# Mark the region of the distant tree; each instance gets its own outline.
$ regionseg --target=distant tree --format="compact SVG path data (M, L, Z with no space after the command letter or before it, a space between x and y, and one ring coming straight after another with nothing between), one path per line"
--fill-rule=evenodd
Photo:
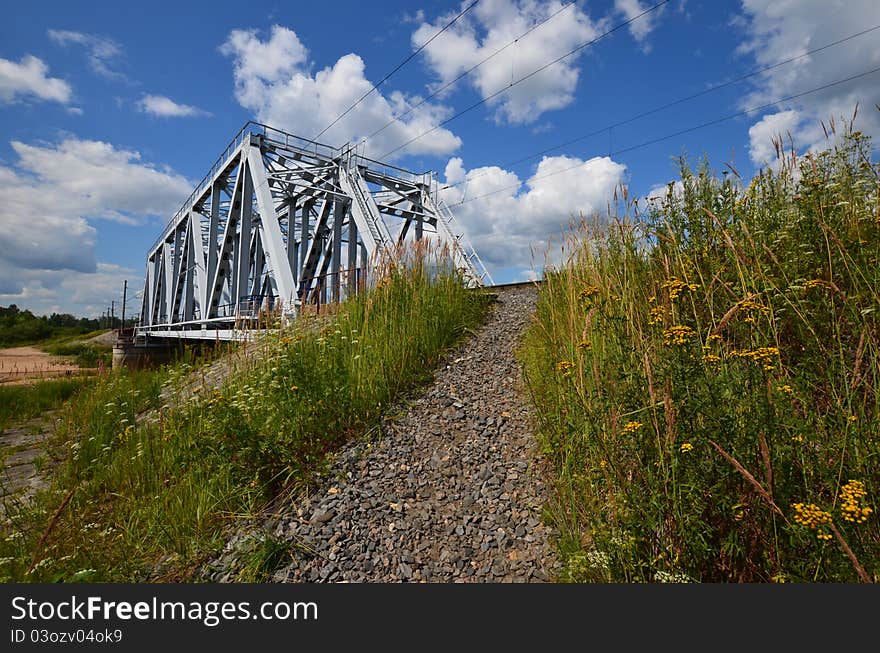
M21 310L16 304L12 304L7 307L0 306L0 346L6 346L24 343L36 342L60 335L75 335L100 329L99 319L78 318L68 313L53 313L48 316L35 316L29 309Z

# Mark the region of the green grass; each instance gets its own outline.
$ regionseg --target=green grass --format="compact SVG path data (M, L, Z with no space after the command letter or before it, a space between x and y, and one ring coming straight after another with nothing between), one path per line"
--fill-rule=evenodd
M58 408L82 389L90 384L94 380L87 378L64 379L40 381L29 385L0 385L0 431L12 425L35 418L48 411Z
M50 354L72 358L79 367L92 368L100 366L110 367L112 362L112 346L85 342L91 338L106 332L104 331L95 331L90 333L61 335L38 343L40 349Z
M539 419L542 448L555 470L554 494L547 511L561 534L559 548L566 563L563 581L632 581L859 582L880 577L880 474L880 361L880 212L877 165L870 162L870 143L860 134L846 132L831 149L796 160L789 153L779 172L763 172L745 186L732 175L719 180L704 164L695 172L682 165L683 192L672 191L647 211L583 227L572 235L570 263L546 275L536 319L520 352Z
M430 273L425 260L417 256L408 265L390 271L375 291L344 303L333 317L301 318L287 328L255 344L258 361L213 393L198 387L196 399L160 411L159 420L135 426L135 413L156 403L164 372L115 373L72 404L60 436L69 443L69 456L54 485L31 512L20 515L0 541L1 575L8 579L36 581L75 580L183 580L223 544L227 528L243 516L256 514L270 499L305 484L345 440L374 430L386 407L429 377L440 354L482 319L486 296L465 289L457 273ZM258 547L241 578L266 578L287 553L274 541ZM180 377L189 368L180 368L172 376Z

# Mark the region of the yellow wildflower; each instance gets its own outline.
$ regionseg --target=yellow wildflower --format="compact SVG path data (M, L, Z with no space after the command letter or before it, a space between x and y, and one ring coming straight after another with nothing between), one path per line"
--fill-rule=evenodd
M860 524L865 522L873 511L871 507L862 505L863 501L867 495L864 484L860 481L850 479L841 489L841 511L843 518L847 521Z
M750 300L743 300L739 305L740 309L743 310L757 312L764 315L769 315L770 311L769 307L763 305L757 302Z
M650 309L648 323L649 325L660 324L662 323L666 314L666 310L662 307L655 307Z
M663 331L664 341L666 345L682 345L687 344L688 340L696 335L695 331L690 327L683 325L675 325Z
M680 450L681 452L685 453L690 451L693 450L693 445L690 443L686 442L681 445Z
M574 362L564 360L556 363L556 371L562 373L562 377L567 377L571 376L572 370L575 366Z
M588 284L581 290L578 297L580 302L588 304L591 303L593 297L599 294L600 290L598 287Z
M857 416L853 415L848 416L848 420L850 423L854 423L858 420Z
M635 421L628 421L624 426L622 430L622 434L628 434L633 433L639 430L643 425L641 422Z
M817 530L817 538L821 540L830 540L833 535L825 530L826 526L832 523L832 518L830 513L823 510L815 504L809 504L797 503L793 505L795 513L794 518L795 522L810 529Z
M779 354L779 349L775 347L762 347L754 350L735 350L730 352L730 357L735 357L746 358L754 362L763 364L765 370L773 370L772 365L775 359Z
M780 385L775 388L779 391L788 394L792 394L793 390L791 386L787 384L783 385Z
M592 345L590 341L586 340L582 340L577 346L578 350L583 352L588 351L591 349Z
M134 431L134 427L132 425L128 425L124 430L118 434L118 438L120 442L124 442L130 438Z
M688 283L675 277L671 277L661 283L661 287L668 290L670 300L675 300L680 295L683 290L695 291L699 288L699 284Z
M692 283L688 283L675 277L671 277L659 285L660 287L669 291L669 300L676 300L683 290L688 290L693 292L700 287L698 284Z

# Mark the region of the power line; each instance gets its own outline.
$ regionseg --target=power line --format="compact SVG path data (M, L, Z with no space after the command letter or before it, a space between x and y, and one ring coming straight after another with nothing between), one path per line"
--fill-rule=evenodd
M516 165L548 153L579 142L633 122L638 120L721 89L741 83L755 76L769 71L875 31L880 29L880 24L814 49L765 67L760 68L728 81L707 88L701 91L648 110L628 118L520 158L499 165L505 168ZM461 181L445 185L441 189L450 188L463 185L484 176L488 172L483 172Z
M459 13L435 34L407 57L368 91L364 94L311 140L317 140L327 131L371 94L380 86L403 67L416 56L435 39L443 33L477 4L480 0L475 0Z
M512 81L505 87L478 101L437 124L433 127L421 133L382 155L378 158L383 159L398 151L476 108L554 65L560 62L575 53L597 42L632 23L642 17L658 9L669 2L669 0L662 0L654 5L635 16L620 23L596 37L577 46L565 54L534 70L516 81Z
M867 71L842 79L832 82L758 106L753 107L684 129L612 152L609 156L614 156L626 153L711 126L745 115L766 109L784 102L790 101L823 90L880 72L880 66ZM518 188L520 184L504 186L487 193L447 205L453 207L458 206L503 192L507 190ZM590 161L586 161L543 175L531 178L530 182L538 181L582 167Z
M365 140L370 140L396 122L400 121L407 116L433 98L468 75L481 66L495 57L499 54L518 42L532 32L551 20L563 11L576 4L576 0L570 0L554 12L538 23L537 23L521 34L480 61L415 104L399 115L394 117L381 127L369 135Z

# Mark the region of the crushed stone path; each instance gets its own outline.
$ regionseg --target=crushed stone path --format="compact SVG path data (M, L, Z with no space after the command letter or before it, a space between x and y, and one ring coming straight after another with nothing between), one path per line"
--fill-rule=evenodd
M498 301L490 308L486 323L446 359L431 383L400 416L385 422L380 440L350 444L338 454L320 490L279 512L265 524L262 531L290 542L295 560L275 573L275 582L541 582L553 580L557 566L552 531L540 518L547 497L532 431L530 408L514 352L534 310L538 291L533 285L498 289ZM221 563L212 580L231 580Z

